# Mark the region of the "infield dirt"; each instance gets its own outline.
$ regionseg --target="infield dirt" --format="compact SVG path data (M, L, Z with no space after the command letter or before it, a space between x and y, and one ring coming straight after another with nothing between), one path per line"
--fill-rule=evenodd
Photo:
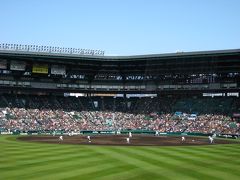
M59 140L59 136L39 136L36 135L32 136L24 136L17 138L20 140L28 141L33 142L37 142L57 144L65 144L88 145L107 145L130 146L183 146L204 145L208 145L210 144L208 138L204 137L185 136L185 140L183 143L180 136L165 136L135 135L134 134L132 138L130 138L130 142L128 144L126 138L128 138L128 135L91 135L91 141L87 140L87 135L82 135L66 136L68 135L63 136L63 140ZM223 144L227 144L236 143L238 142L221 139L215 139L213 144L210 145Z

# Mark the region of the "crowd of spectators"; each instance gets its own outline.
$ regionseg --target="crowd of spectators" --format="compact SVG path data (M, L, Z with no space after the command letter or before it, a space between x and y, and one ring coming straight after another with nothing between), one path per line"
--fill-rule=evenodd
M173 112L153 112L150 104L153 103L150 98L144 103L134 102L129 103L121 102L123 104L128 104L127 107L128 111L117 111L106 109L112 102L107 105L105 101L105 108L99 109L94 109L94 106L86 100L80 102L78 99L70 98L58 98L36 97L32 98L28 97L24 99L1 97L6 103L1 105L0 112L0 130L8 130L12 131L16 130L23 131L51 131L62 130L68 132L72 131L77 132L84 130L98 131L105 130L112 130L116 131L121 130L152 130L162 132L190 132L203 133L236 134L240 134L240 124L228 115L210 114L197 114L194 119L189 118L190 114L183 113L177 115ZM134 111L133 107L137 107L138 112ZM154 102L155 106L161 106L155 102ZM119 102L114 102L117 107ZM146 111L140 109L144 107ZM160 101L163 105L164 101Z
M101 111L75 111L53 110L48 109L43 110L37 109L11 108L0 108L0 127L6 130L10 129L11 131L16 130L24 131L47 130L63 130L67 132L73 131L88 130L98 131L103 130L124 130L128 129L133 130L152 130L162 132L185 132L208 133L217 133L236 134L240 132L240 123L234 122L230 117L221 115L211 115L209 114L196 116L195 120L191 120L185 117L177 116L173 114L159 114L155 113L147 114L136 114L119 112Z

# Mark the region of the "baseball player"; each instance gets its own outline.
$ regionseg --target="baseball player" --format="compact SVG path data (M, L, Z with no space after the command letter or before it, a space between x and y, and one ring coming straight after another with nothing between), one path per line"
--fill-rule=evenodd
M215 137L217 136L215 132L212 136L213 138L217 138Z
M185 137L183 135L181 139L183 143L184 141L185 143Z
M126 138L127 144L131 143L130 142L130 138Z
M133 133L129 132L129 138L132 138L132 134Z
M89 136L87 136L88 142L91 143L91 137Z
M63 141L63 136L59 136L59 141Z
M159 131L155 131L155 136L159 136Z
M209 136L208 139L209 137L209 141L212 145L214 139L212 138L214 137Z

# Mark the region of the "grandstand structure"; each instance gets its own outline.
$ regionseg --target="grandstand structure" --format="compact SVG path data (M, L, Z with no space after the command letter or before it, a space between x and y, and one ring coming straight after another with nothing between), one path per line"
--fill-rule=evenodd
M128 56L97 56L45 53L18 51L0 50L0 80L1 92L45 92L77 92L90 94L95 93L104 93L127 94L131 93L138 94L146 93L167 94L184 94L213 93L211 92L224 93L239 92L240 83L240 49L235 50L206 51L202 52L188 52L150 55Z
M240 49L196 52L182 52L163 54L128 56L99 56L67 53L69 54L44 52L18 51L1 49L0 54L0 109L0 129L19 129L23 131L32 130L48 130L61 129L65 131L97 130L140 129L155 130L163 132L195 132L208 133L215 132L229 134L238 134L240 130L240 103L239 99L240 85ZM199 116L195 122L181 121L195 119ZM188 113L179 119L179 114Z

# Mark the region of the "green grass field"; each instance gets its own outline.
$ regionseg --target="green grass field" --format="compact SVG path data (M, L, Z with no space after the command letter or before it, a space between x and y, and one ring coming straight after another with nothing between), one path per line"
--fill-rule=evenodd
M240 179L240 144L221 145L188 147L184 146L180 147L145 147L91 146L72 145L33 143L16 141L16 136L8 136L0 135L0 180L13 179L40 179L44 180L49 179L100 179L104 180L113 179L117 180L126 179L215 179L226 179L231 180L236 179Z

